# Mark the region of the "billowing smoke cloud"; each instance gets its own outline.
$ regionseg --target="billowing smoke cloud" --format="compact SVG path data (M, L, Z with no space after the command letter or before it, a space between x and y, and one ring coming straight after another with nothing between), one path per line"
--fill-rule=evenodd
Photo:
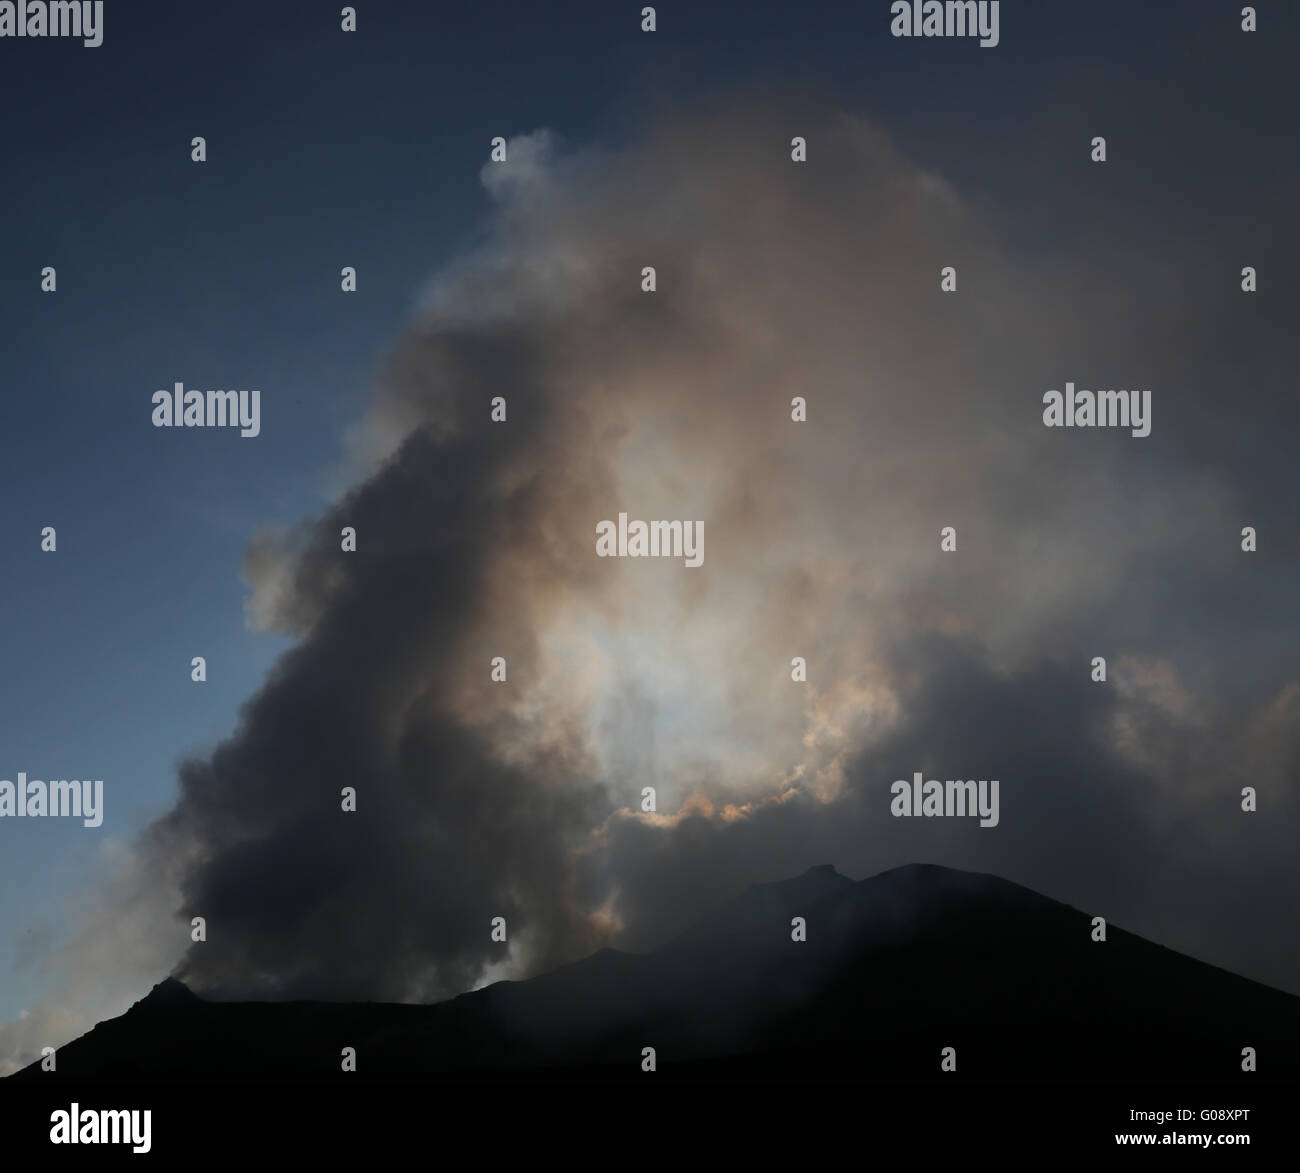
M1201 246L1195 265L1144 252L1115 224L1113 254L1015 256L941 177L920 170L870 122L815 103L744 100L704 114L680 115L623 152L567 151L545 131L510 142L508 162L483 168L494 211L487 243L439 274L398 346L363 431L361 482L323 517L290 534L262 534L249 552L250 616L298 638L225 744L182 768L179 804L135 847L143 874L174 878L176 924L204 915L209 939L186 952L177 972L214 996L433 999L495 976L533 972L609 944L648 947L739 887L829 861L858 876L917 859L999 873L1229 968L1300 990L1300 953L1278 933L1296 877L1286 828L1295 816L1300 700L1287 598L1300 548L1278 495L1296 486L1276 457L1275 435L1300 423L1285 387L1284 332L1231 304L1236 258ZM1000 825L890 817L890 783L920 770L928 777L1000 779ZM1152 434L1043 427L1041 395L1065 384L1152 389ZM705 561L596 558L595 526L616 516L704 521ZM1239 549L1245 524L1268 534L1256 555ZM1241 812L1241 786L1258 788L1260 812ZM489 939L494 916L507 918L509 946ZM1108 683L1091 681L1091 657L1107 657ZM793 135L808 139L807 163L790 160ZM940 291L942 267L956 268L957 293ZM357 813L341 812L341 789L356 787ZM489 679L492 657L506 658L507 682ZM939 550L943 526L956 528L956 552ZM808 682L791 681L792 658L807 660ZM356 553L340 550L343 527L356 527ZM641 811L643 788L656 788L657 814ZM793 397L807 400L807 423L791 421ZM490 420L492 397L506 399L507 421Z

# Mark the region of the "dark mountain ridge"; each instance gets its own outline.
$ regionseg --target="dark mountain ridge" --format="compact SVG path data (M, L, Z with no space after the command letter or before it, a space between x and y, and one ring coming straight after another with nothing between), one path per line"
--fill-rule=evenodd
M360 1003L214 1003L169 978L125 1013L59 1049L55 1074L32 1064L10 1080L124 1083L623 1081L643 1079L642 1048L654 1047L659 1080L852 1081L1272 1083L1293 1080L1300 1047L1300 999L1163 948L1109 925L1105 943L1092 941L1091 916L998 877L912 864L855 883L824 864L790 880L751 887L651 954L631 954L609 949L528 981L503 981L431 1006ZM1242 1072L1242 1048L1255 1047L1259 1071ZM356 1048L357 1071L342 1071L342 1048ZM956 1050L956 1071L940 1071L941 1050ZM805 918L806 941L792 940L793 917Z

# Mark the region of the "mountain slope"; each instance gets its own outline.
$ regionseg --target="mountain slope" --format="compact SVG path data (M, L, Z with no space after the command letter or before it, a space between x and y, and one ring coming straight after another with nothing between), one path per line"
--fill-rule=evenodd
M57 1073L42 1073L36 1063L11 1077L14 1081L193 1082L638 1079L643 1047L654 1047L661 1079L1044 1081L1272 1082L1294 1078L1292 1055L1300 1054L1300 1000L1109 927L1106 943L1093 942L1090 916L1000 878L911 864L856 883L823 866L787 881L750 888L653 953L638 956L608 949L527 982L501 982L433 1006L309 1003L209 1003L169 979L127 1012L59 1050ZM1257 1048L1259 1072L1241 1072L1241 1051ZM357 1048L357 1072L341 1072L342 1048ZM955 1047L956 1073L940 1072L940 1053ZM792 940L793 917L805 918L806 941Z

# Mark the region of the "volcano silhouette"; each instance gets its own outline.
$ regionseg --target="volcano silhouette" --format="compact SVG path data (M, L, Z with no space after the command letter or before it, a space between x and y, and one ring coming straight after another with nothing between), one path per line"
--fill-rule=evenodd
M1093 940L1092 913L1081 912L998 877L912 864L855 883L824 865L791 880L751 887L651 954L606 950L531 980L500 982L437 1004L208 1002L170 978L124 1014L60 1049L53 1074L34 1063L10 1079L111 1084L573 1081L643 1081L646 1047L654 1050L655 1078L668 1081L851 1082L1231 1083L1290 1082L1300 1045L1300 999L1107 926L1106 941ZM1258 1071L1243 1072L1243 1048L1256 1051ZM344 1073L341 1055L349 1047L356 1051L356 1071ZM803 918L805 940L798 940L793 918Z

